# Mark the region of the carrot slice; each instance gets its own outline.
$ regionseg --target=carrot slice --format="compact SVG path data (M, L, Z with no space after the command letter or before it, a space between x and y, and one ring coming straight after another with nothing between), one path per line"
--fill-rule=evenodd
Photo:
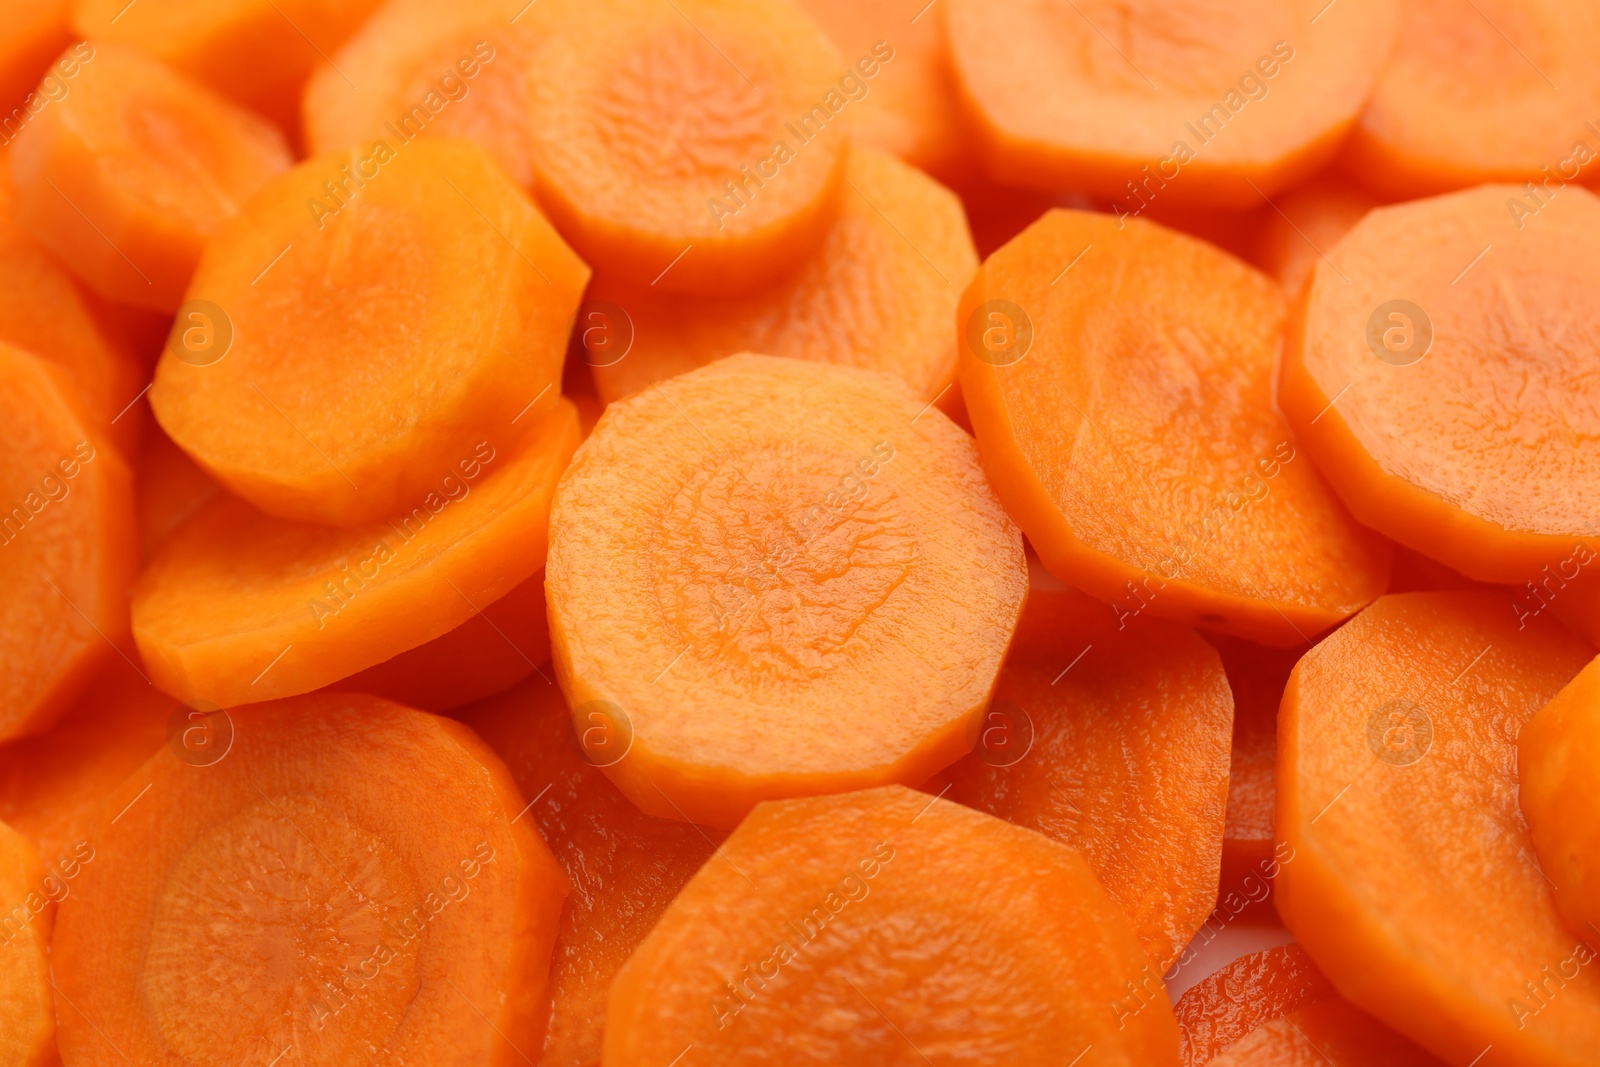
M67 25L69 0L3 0L0 4L0 23L8 28L0 41L0 107L5 113L0 122L0 145L8 144L28 118L61 92L57 82L43 87L40 83L52 62L73 39Z
M1590 567L1568 583L1559 600L1546 593L1550 583L1547 572L1543 573L1537 585L1531 581L1524 584L1532 587L1523 596L1520 612L1536 613L1546 607L1570 629L1593 645L1600 646L1600 567ZM1592 565L1600 554L1585 546L1575 546L1575 551L1564 559L1556 562L1556 568L1572 569L1581 559Z
M1260 1025L1321 1001L1338 998L1336 991L1299 945L1290 943L1247 954L1211 974L1185 992L1174 1004L1174 1014L1179 1025L1182 1067L1201 1067Z
M239 206L291 162L281 135L268 123L181 74L127 46L101 42L75 44L56 65L79 64L70 92L41 112L24 129L10 153L10 171L17 195L19 216L33 235L94 291L111 300L169 313L178 307L208 238L239 210Z
M1582 670L1553 700L1529 721L1518 738L1518 765L1521 808L1545 873L1551 878L1556 905L1571 931L1584 941L1600 938L1595 928L1600 921L1600 819L1595 811L1596 777L1600 754L1600 660L1595 660Z
M200 699L227 706L315 690L443 636L531 577L544 561L550 500L558 477L578 443L577 421L570 404L563 402L515 453L487 438L410 511L366 527L343 529L293 523L263 516L232 496L218 497L169 538L146 568L133 591L133 632L150 676L158 687L186 701Z
M958 316L962 391L990 480L1052 574L1116 606L1120 618L1149 613L1278 646L1299 642L1348 616L1384 590L1389 564L1389 546L1357 525L1297 450L1288 426L1271 406L1271 382L1286 311L1283 294L1269 279L1203 242L1138 219L1121 222L1107 215L1060 210L1049 213L984 263L963 298Z
M897 373L925 401L941 397L953 383L957 360L950 327L961 294L979 264L957 196L908 165L872 149L853 148L848 157L840 211L818 250L795 272L756 293L740 297L670 296L644 285L630 285L602 277L592 287L578 324L601 398L608 403L656 382L738 352L755 351Z
M66 372L9 345L0 342L0 426L5 427L5 445L0 452L0 666L0 740L42 730L65 710L115 651L113 643L128 634L126 595L136 564L131 475L125 463L86 426Z
M849 113L841 56L816 25L788 0L677 0L670 6L650 0L549 0L526 17L537 22L538 45L531 59L530 85L534 183L540 202L583 257L602 272L667 291L713 295L752 290L798 265L818 242L832 216L843 166Z
M224 485L272 515L348 527L388 517L416 504L482 437L483 427L526 426L555 404L568 331L589 272L481 148L458 140L425 139L407 146L313 159L276 180L210 244L190 290L192 323L178 323L149 393L157 418L173 439Z
M463 710L458 717L478 732L505 761L529 802L528 813L564 868L575 890L563 913L551 975L552 1011L541 1067L592 1067L599 1064L607 997L614 976L684 884L712 855L725 833L643 814L598 770L607 740L603 723L586 748L575 733L568 708L557 686L536 677L513 690ZM586 733L597 724L584 723Z
M1321 176L1279 197L1266 214L1251 256L1254 263L1277 280L1292 295L1301 292L1316 267L1344 235L1380 202L1373 194L1347 180Z
M1221 895L1240 892L1254 900L1276 870L1276 836L1274 831L1276 727L1279 705L1290 673L1302 649L1271 649L1230 638L1214 638L1233 697L1233 725L1225 827L1222 840Z
M1333 157L1383 68L1397 24L1389 0L1361 0L1329 9L1323 0L1202 2L1175 8L1158 0L1129 4L1050 5L1024 0L954 0L945 10L957 85L991 175L1010 184L1069 189L1220 208L1246 208L1313 173Z
M950 768L951 799L1040 832L1078 851L1127 919L1158 974L1165 971L1204 922L1216 902L1226 799L1232 702L1218 653L1188 629L1152 619L1123 630L1109 608L1074 590L1035 587L1031 591L1012 654L1006 662L972 753Z
M1522 222L1508 204L1520 203L1521 190L1492 186L1371 211L1314 271L1298 341L1290 344L1280 385L1280 403L1306 448L1359 520L1475 579L1520 583L1570 554L1577 539L1600 549L1590 490L1600 476L1600 424L1584 398L1600 368L1600 310L1576 296L1600 286L1600 200L1585 189L1570 189Z
M52 915L48 905L62 889L62 883L53 876L47 876L32 843L11 828L0 823L0 899L7 903L4 938L0 940L0 1058L19 1067L47 1067L56 1063L55 1024L47 951Z
M225 712L232 745L218 761L197 767L164 748L119 788L96 831L97 853L59 909L51 953L56 981L69 1008L60 1015L59 1045L67 1063L268 1062L289 1046L304 1063L347 1063L375 1056L411 1063L508 1065L528 1063L544 1033L550 955L568 882L530 824L513 822L521 800L506 767L472 732L459 724L367 696L320 694Z
M607 715L631 738L631 748L605 772L647 814L732 827L760 800L898 782L918 784L971 747L965 728L986 703L1027 590L1021 537L985 484L972 441L890 375L796 360L740 354L688 373L609 407L562 480L552 511L547 593L556 673L580 723L591 709Z
M689 882L616 977L610 997L604 1060L608 1067L663 1065L689 1047L685 1065L770 1063L774 1044L804 1049L804 1061L852 1066L888 1063L998 1063L1027 1067L1067 1063L1165 1066L1177 1058L1177 1032L1164 992L1122 917L1077 853L1030 831L900 786L851 794L762 804L723 844L728 863L709 863ZM1003 994L988 983L996 974L1006 975Z
M1322 1001L1270 1021L1245 1036L1210 1062L1215 1067L1430 1067L1441 1067L1438 1060L1347 1002L1336 998Z
M1276 905L1284 922L1344 996L1452 1064L1581 1064L1600 1046L1600 974L1581 965L1595 954L1563 929L1545 877L1532 862L1533 846L1518 811L1515 742L1522 727L1594 654L1548 618L1532 619L1520 630L1501 596L1477 593L1414 593L1383 597L1303 657L1290 679L1279 720L1278 831L1295 851L1276 879Z
M165 541L203 506L219 494L221 488L157 427L148 435L141 454L136 486L137 515L142 558L147 562Z

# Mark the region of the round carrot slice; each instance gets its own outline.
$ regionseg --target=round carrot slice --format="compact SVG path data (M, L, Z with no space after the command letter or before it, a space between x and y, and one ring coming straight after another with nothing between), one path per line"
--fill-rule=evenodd
M1584 964L1595 952L1565 931L1518 810L1515 744L1523 725L1581 669L1594 653L1549 619L1533 619L1521 629L1501 596L1481 593L1411 593L1383 597L1302 658L1290 679L1279 720L1278 830L1295 852L1279 873L1274 895L1281 918L1344 997L1452 1064L1578 1064L1588 1062L1600 1042L1600 973Z
M1288 294L1299 295L1315 268L1341 239L1379 202L1371 193L1349 181L1323 176L1306 183L1276 200L1264 218L1264 224L1256 238L1252 259L1260 268L1277 279Z
M852 1067L888 1063L1005 1063L1018 1067L1122 1064L1153 1067L1176 1062L1177 1032L1165 994L1122 917L1077 853L1030 831L901 786L857 793L762 804L723 844L727 863L710 862L689 882L617 976L610 997L604 1055L607 1067L651 1067L681 1056L684 1067L770 1063L774 1044L805 1048L804 1061ZM1006 975L1003 991L991 983L996 974Z
M1596 780L1600 767L1600 660L1593 661L1542 710L1530 720L1518 738L1519 801L1543 868L1552 880L1556 904L1571 931L1586 942L1600 937L1595 931L1600 922L1600 813L1595 802L1600 793Z
M1163 0L1055 5L1023 0L953 0L945 11L955 76L991 175L1009 184L1084 190L1103 196L1137 195L1176 204L1245 209L1318 170L1336 152L1383 68L1397 24L1391 0L1360 0L1329 7L1324 0L1250 0L1246 3L1203 0L1176 8Z
M483 427L527 426L556 402L567 335L589 272L482 149L459 140L425 139L308 161L274 182L209 245L149 393L157 418L175 441L223 484L272 515L349 527L385 518L416 504L480 440Z
M848 104L839 53L815 24L788 0L677 0L667 6L652 0L549 0L534 13L539 41L531 62L530 85L535 189L547 212L588 262L604 273L670 291L715 295L753 289L797 265L816 244L832 216L847 142Z
M309 692L448 634L532 576L544 562L550 501L557 479L578 443L577 416L564 401L514 452L489 437L463 456L411 510L370 526L345 529L300 524L265 517L234 497L222 496L207 505L167 540L146 568L133 591L133 632L154 684L184 700L204 699L222 707Z
M288 1049L303 1064L346 1064L375 1056L398 1062L499 1067L532 1062L544 1033L550 955L568 882L530 824L514 821L521 798L502 762L466 727L376 698L320 694L223 713L232 743L216 761L196 765L163 748L119 788L96 832L96 858L85 866L58 913L51 960L63 1001L59 1037L63 1059L74 1064L268 1062Z
M18 201L18 216L36 238L93 290L110 300L168 313L178 308L205 244L247 199L292 162L280 133L267 122L129 46L104 42L75 44L56 65L78 63L69 92L28 122L10 153L10 170Z
M1520 583L1571 554L1575 540L1600 548L1591 491L1600 475L1600 412L1588 397L1600 367L1600 309L1579 296L1600 285L1600 200L1586 190L1570 189L1519 224L1520 189L1492 186L1371 211L1315 269L1298 341L1290 344L1280 385L1281 406L1318 465L1359 520L1475 579Z
M1334 997L1269 1021L1243 1037L1210 1062L1214 1067L1442 1067L1438 1060L1349 1003Z
M1182 1067L1201 1067L1263 1023L1288 1015L1308 1005L1338 997L1336 991L1299 945L1290 943L1247 954L1207 976L1179 997L1173 1008L1180 1032Z
M851 149L839 213L817 251L798 270L758 292L740 297L670 296L648 286L598 279L580 312L578 331L601 398L608 403L661 380L739 352L753 351L894 372L927 401L942 396L955 379L956 353L950 327L961 294L979 264L959 198L910 166L872 149Z
M7 903L4 938L0 938L0 1058L19 1067L48 1067L56 1062L55 1031L48 951L52 916L50 905L65 888L57 877L47 874L32 843L9 827L0 822L0 899Z
M635 803L650 814L732 827L760 800L896 782L919 783L969 749L966 727L987 701L1027 590L1021 536L988 489L970 439L890 375L775 357L739 355L671 380L610 407L563 477L552 511L547 593L555 669L581 726L590 711L608 716L632 744L605 771Z
M1079 211L1052 211L986 261L964 296L958 316L962 391L990 479L1052 574L1116 606L1120 618L1149 613L1279 646L1303 641L1353 613L1384 590L1390 561L1389 545L1357 525L1298 451L1288 426L1271 405L1272 379L1286 313L1282 292L1270 280L1211 246L1150 223Z

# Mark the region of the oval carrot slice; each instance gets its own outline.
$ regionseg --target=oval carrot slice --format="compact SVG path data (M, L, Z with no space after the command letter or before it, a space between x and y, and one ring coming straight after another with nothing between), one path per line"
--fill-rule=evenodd
M59 91L56 85L40 86L41 78L48 74L51 63L72 40L68 25L69 0L45 0L41 2L26 0L3 0L0 4L0 24L7 26L7 33L0 40L0 106L9 121L0 126L0 145L8 144L21 125Z
M536 824L575 888L562 915L551 975L552 1011L541 1067L594 1067L600 1063L608 994L613 978L682 887L713 854L725 832L643 814L599 770L606 738L597 734L586 748L574 730L570 712L558 687L536 676L510 691L460 711L459 719L474 729L504 759L529 802L525 817Z
M659 381L739 352L752 351L886 371L901 376L916 394L930 401L943 396L954 380L957 356L950 329L960 295L979 265L958 197L915 169L881 152L857 147L849 154L839 212L817 251L796 271L755 293L738 297L670 296L645 285L630 285L602 277L591 288L577 327L601 397L607 403Z
M1388 544L1356 525L1297 449L1288 426L1271 406L1272 378L1286 312L1283 294L1272 281L1209 245L1138 219L1120 223L1107 215L1060 210L1049 213L985 262L963 298L958 316L962 391L990 480L1052 574L1116 606L1119 619L1149 613L1274 645L1298 643L1347 617L1384 590L1390 561Z
M48 905L61 890L60 880L46 874L32 843L9 827L0 822L0 899L7 903L4 938L0 938L0 1058L19 1067L46 1067L60 1062L56 1056L55 1025L48 953L52 915Z
M1542 867L1552 880L1556 905L1571 932L1586 941L1600 937L1593 929L1600 920L1600 820L1595 813L1596 774L1600 764L1600 660L1594 660L1531 719L1518 737L1519 801Z
M1277 840L1274 830L1276 739L1277 716L1284 688L1302 649L1272 649L1229 638L1214 638L1211 643L1216 647L1226 673L1233 700L1232 736L1226 817L1222 840L1220 896L1242 891L1250 899L1262 895L1258 884L1270 881L1276 870Z
M788 0L675 0L675 6L648 0L549 0L529 17L540 40L531 61L530 85L535 189L542 206L580 253L601 272L668 291L711 295L752 290L794 267L815 247L832 216L847 142L848 106L840 54L815 24Z
M24 129L10 153L10 170L18 201L18 216L31 233L94 291L110 300L169 313L178 307L206 242L253 194L292 162L280 133L267 122L129 46L102 42L75 44L57 63L58 69L74 59L79 65L69 93L38 114Z
M1384 596L1302 658L1289 681L1279 721L1278 830L1295 851L1277 877L1276 904L1284 922L1344 996L1450 1063L1578 1065L1600 1046L1600 974L1582 965L1595 954L1563 929L1546 878L1533 863L1533 845L1518 813L1515 742L1522 726L1580 670L1594 653L1549 619L1533 619L1521 630L1500 596L1480 593L1418 593ZM1539 986L1557 972L1564 986L1554 995Z
M1336 998L1322 1001L1263 1024L1209 1062L1217 1067L1429 1067L1440 1062L1346 1001Z
M183 700L203 699L224 706L309 692L416 648L455 629L529 578L545 560L550 501L558 478L578 444L577 421L570 404L564 402L514 451L488 438L448 468L435 489L419 497L414 508L385 521L350 530L272 520L229 495L217 498L168 539L146 568L133 591L133 632L154 684Z
M346 1063L372 1055L436 1065L522 1065L543 1036L550 954L568 882L530 824L513 822L521 798L502 762L464 726L375 698L321 694L225 712L232 744L217 762L194 766L165 748L135 772L110 800L96 834L96 854L59 908L52 957L57 986L77 1011L62 1013L59 1039L64 1060L74 1063L268 1062L289 1047L306 1063Z
M1373 210L1314 270L1299 339L1289 347L1280 385L1280 403L1306 448L1359 520L1477 580L1522 582L1570 555L1575 540L1600 547L1589 490L1600 477L1600 414L1587 397L1600 367L1600 310L1574 296L1600 285L1600 200L1585 189L1570 189L1519 223L1515 209L1522 192L1506 185L1489 187Z
M1290 943L1244 955L1201 980L1178 998L1173 1009L1180 1031L1182 1067L1202 1067L1261 1024L1293 1013L1302 1007L1338 997L1336 991L1299 945Z
M1381 202L1372 193L1348 180L1321 175L1278 198L1263 216L1263 224L1255 242L1251 258L1255 264L1278 280L1287 293L1298 296L1316 267L1347 232Z
M1176 8L1159 0L1130 4L1051 5L1022 0L955 0L945 11L956 80L991 176L1010 184L1065 189L1222 208L1248 208L1316 171L1334 155L1382 70L1395 32L1394 5L1387 0L1363 0L1327 9L1324 0L1254 0L1241 4L1211 0Z
M177 443L223 484L272 515L352 527L388 517L414 505L481 439L484 427L526 426L555 404L566 340L589 271L481 149L460 140L427 139L308 161L274 182L210 244L191 288L189 320L177 323L149 395L158 420Z
M1033 1065L1159 1065L1176 1061L1177 1033L1164 992L1123 919L1077 853L1032 832L901 786L850 794L767 803L758 807L723 844L728 863L710 862L689 882L617 976L610 997L604 1059L608 1067L643 1067L668 1062L689 1046L684 1065L770 1063L774 1043L804 1048L806 1060L842 1066L920 1062ZM995 973L1007 976L1004 994L987 983Z
M610 717L632 742L605 772L646 813L720 826L733 826L761 799L895 782L920 783L968 749L967 725L987 701L1027 589L1021 536L985 485L972 441L890 375L776 357L739 355L686 374L610 406L562 479L552 511L547 593L555 669L579 723L593 710Z

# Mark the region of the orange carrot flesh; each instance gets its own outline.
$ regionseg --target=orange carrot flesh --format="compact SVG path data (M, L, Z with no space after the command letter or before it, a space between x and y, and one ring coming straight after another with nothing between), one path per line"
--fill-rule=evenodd
M50 903L64 887L58 877L47 874L32 843L10 827L0 823L0 899L7 903L4 938L0 940L0 1054L6 1063L26 1067L47 1067L60 1062L55 1053L55 1024L48 952L52 921Z
M25 115L44 106L43 101L59 91L54 84L47 87L39 85L51 63L73 39L67 25L70 0L44 0L38 3L27 0L3 0L0 4L0 23L8 28L0 44L0 107L11 121L0 138L0 143L8 143L18 124L18 109Z
M1217 1067L1439 1067L1439 1061L1347 1002L1336 998L1312 1004L1263 1024L1209 1062Z
M1274 828L1275 795L1276 723L1284 687L1302 649L1269 649L1234 639L1213 638L1225 669L1233 700L1233 725L1226 820L1223 836L1220 894L1241 893L1254 900L1262 894L1258 884L1270 880L1277 852Z
M1264 225L1256 238L1251 259L1264 271L1275 278L1291 297L1300 294L1315 268L1345 234L1379 203L1376 196L1349 181L1322 176L1308 182L1274 201L1272 209L1263 214Z
M1313 1003L1337 998L1337 993L1300 946L1290 943L1245 955L1206 977L1179 997L1173 1008L1182 1035L1182 1067L1202 1067L1262 1023L1287 1015Z

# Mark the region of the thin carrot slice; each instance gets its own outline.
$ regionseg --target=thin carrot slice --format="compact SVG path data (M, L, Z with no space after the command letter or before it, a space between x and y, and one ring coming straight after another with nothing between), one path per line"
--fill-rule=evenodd
M1583 188L1567 190L1533 214L1515 187L1489 187L1373 210L1315 268L1299 338L1289 346L1280 385L1280 403L1307 450L1359 520L1477 580L1520 583L1570 555L1576 540L1600 549L1591 492L1600 476L1600 412L1585 398L1600 370L1600 309L1580 295L1600 286L1600 200Z
M550 955L568 882L530 824L514 821L521 798L503 763L467 727L375 698L322 694L213 714L209 725L232 738L220 759L196 766L164 748L117 789L96 831L96 853L59 909L51 959L62 998L77 1009L60 1014L62 1058L69 1063L267 1063L290 1047L302 1063L343 1064L374 1058L447 1067L525 1065L543 1037Z
M1351 615L1385 588L1390 546L1357 525L1298 451L1288 426L1271 405L1272 379L1287 307L1275 283L1209 245L1147 222L1078 211L1052 211L985 262L964 296L958 316L962 390L991 482L1053 574L1116 606L1120 618L1149 613L1280 647L1302 641Z
M1346 1001L1336 998L1322 1001L1270 1021L1240 1039L1226 1051L1209 1062L1216 1067L1442 1067L1436 1059Z
M1292 669L1303 649L1270 649L1234 639L1214 638L1233 696L1233 723L1226 817L1222 846L1221 895L1240 892L1250 899L1258 898L1276 868L1275 799L1276 724L1281 697Z
M201 508L221 492L220 487L156 426L149 434L144 443L136 480L137 515L142 559L148 561L165 540Z
M758 292L740 297L670 296L645 285L630 285L601 277L591 289L578 324L600 396L608 403L656 382L739 352L752 351L886 371L899 375L924 400L940 399L953 384L957 361L951 325L961 293L979 264L957 196L908 165L873 149L853 148L849 154L840 211L819 248L798 270Z
M55 1046L55 1024L48 955L52 915L49 905L62 890L62 882L46 873L31 842L6 825L0 823L0 899L7 903L4 938L0 938L0 1058L19 1067L47 1067L58 1062Z
M4 427L4 445L0 451L0 666L0 740L42 730L58 717L88 684L128 632L127 591L137 565L131 475L124 461L86 426L66 372L19 349L0 342L0 427Z
M1184 993L1173 1006L1180 1033L1182 1067L1201 1067L1260 1025L1321 1001L1338 998L1336 991L1299 945L1290 943L1245 955L1207 976Z
M206 242L261 187L292 162L281 134L263 119L208 90L205 86L126 46L103 42L75 44L56 64L79 63L69 93L33 118L10 151L10 170L18 201L18 215L33 235L95 292L111 300L169 313L178 307Z
M538 44L531 61L530 84L535 189L543 207L587 261L603 273L670 291L712 295L753 290L799 264L820 239L834 212L844 160L849 112L842 58L816 25L788 0L677 0L668 6L652 0L548 0L526 17L537 22Z
M67 25L70 0L3 0L0 4L0 24L7 28L0 40L0 109L5 113L0 122L0 144L8 144L28 118L61 91L57 84L39 85L52 62L73 39Z
M953 0L945 9L957 86L974 124L984 161L993 177L1010 184L1084 190L1103 196L1139 195L1172 203L1243 209L1315 172L1334 155L1382 70L1397 24L1390 0L1365 0L1328 7L1324 0L1251 0L1245 4L1206 0L1177 7L1159 0L1052 5L1023 0Z
M972 753L951 767L949 798L1038 831L1078 851L1130 923L1157 974L1167 970L1216 904L1228 777L1232 700L1217 651L1186 628L1150 619L1123 630L1108 607L1072 589L1044 590L1035 584Z
M1380 202L1375 195L1350 181L1322 175L1278 198L1263 217L1264 223L1256 239L1251 257L1254 263L1277 280L1290 295L1302 292L1314 269L1343 236Z
M892 1063L1047 1065L1167 1065L1176 1061L1178 1037L1166 995L1122 917L1078 854L1038 834L901 786L857 793L762 804L723 844L726 863L709 862L685 887L617 976L610 997L604 1060L607 1067L653 1067L684 1053L684 1066L771 1064L774 1046L801 1050L787 1060L847 1067Z
M890 375L803 361L739 354L610 406L563 478L552 511L547 590L555 669L580 724L590 710L608 715L631 737L631 748L605 771L644 812L718 826L733 826L760 800L897 782L918 784L971 747L965 728L986 704L1027 590L1021 536L986 486L972 441Z
M272 515L348 527L389 517L417 503L480 440L486 427L527 426L556 403L566 342L588 271L527 199L477 146L456 140L426 139L308 161L274 182L210 244L190 291L191 321L177 323L149 395L158 420L177 443L223 484Z
M709 860L725 833L643 814L597 769L610 739L605 723L584 723L587 746L575 732L567 704L555 684L534 677L516 689L463 710L458 717L477 732L505 761L529 802L525 817L535 822L575 888L563 913L551 975L552 1011L541 1067L594 1067L599 1064L606 1014L606 998L615 975L685 883Z
M418 498L415 508L364 528L338 529L271 519L231 496L218 497L169 538L146 568L133 591L133 632L150 677L158 687L186 701L200 699L224 706L309 692L450 633L532 576L544 562L551 495L578 441L577 416L564 400L556 412L542 420L517 452L489 437L447 469L436 489Z
M1600 973L1583 965L1595 952L1565 931L1518 810L1515 743L1522 726L1582 668L1594 652L1547 618L1535 618L1520 629L1501 596L1479 593L1414 593L1383 597L1301 659L1290 680L1279 719L1278 830L1295 852L1278 874L1274 897L1284 922L1344 997L1452 1064L1587 1064L1600 1043Z

